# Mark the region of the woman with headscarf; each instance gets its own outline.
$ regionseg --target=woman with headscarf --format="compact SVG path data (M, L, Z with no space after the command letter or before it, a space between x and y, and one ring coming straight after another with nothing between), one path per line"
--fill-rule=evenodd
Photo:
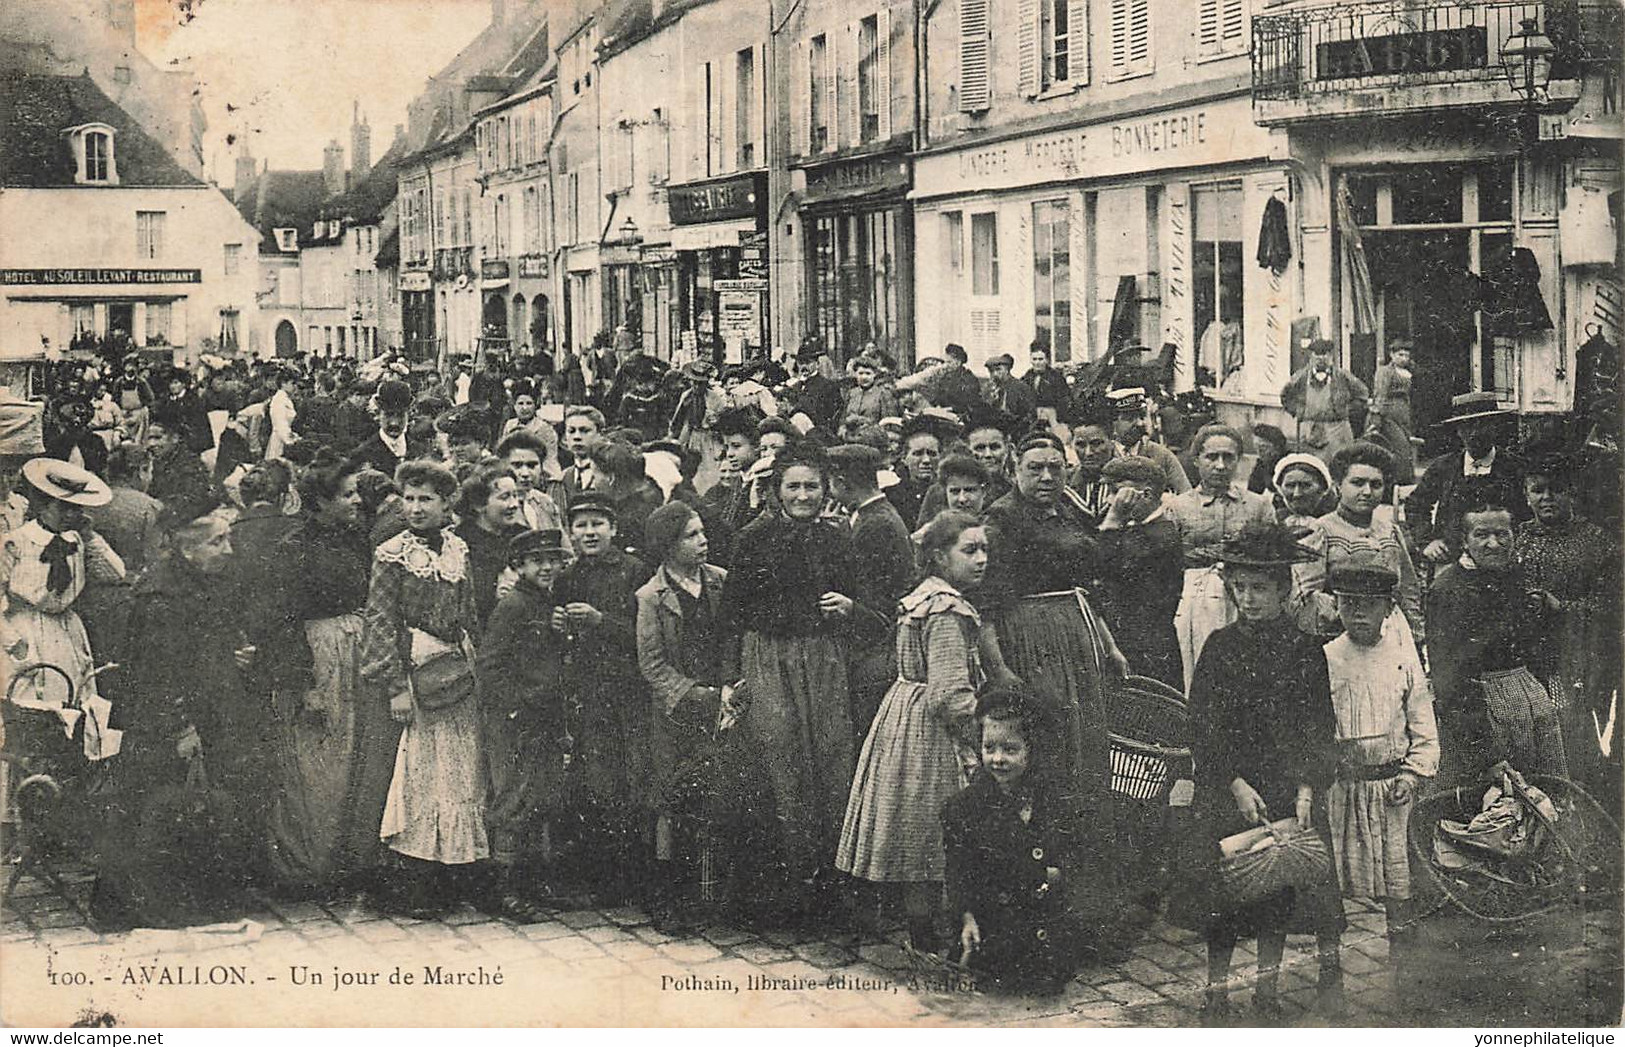
M361 612L367 600L371 555L362 523L358 476L366 463L342 461L324 451L306 472L302 480L303 520L277 545L275 581L262 597L275 607L277 627L260 650L260 663L270 668L273 707L277 721L280 790L270 818L272 869L280 881L291 886L319 887L371 870L377 857L379 810L361 801L365 780L387 774L399 734L381 703L364 701L360 685Z
M1333 485L1331 475L1325 463L1316 455L1304 453L1292 453L1282 457L1274 467L1272 481L1277 503L1276 515L1279 522L1289 528L1305 528L1313 526L1314 521L1330 509L1330 492Z
M833 862L854 770L847 674L847 652L854 630L885 631L885 619L849 596L853 580L853 556L846 530L820 516L828 494L828 467L823 451L811 445L789 444L776 455L771 481L778 501L737 534L723 597L730 628L741 635L741 661L749 702L738 727L764 778L763 797L770 806L763 821L774 827L768 850L776 853L777 882L767 885L764 913L808 911Z
M1091 879L1097 886L1091 897L1102 932L1101 948L1109 953L1127 944L1115 860L1115 820L1110 800L1110 768L1106 721L1108 676L1121 677L1128 668L1106 625L1084 594L1096 585L1099 572L1098 549L1088 516L1065 492L1066 459L1059 439L1045 432L1030 436L1018 446L1014 489L989 507L985 515L990 558L977 607L993 620L996 643L987 651L990 676L1006 668L1020 678L1034 695L1045 701L1064 735L1057 747L1063 784L1079 802L1096 813Z

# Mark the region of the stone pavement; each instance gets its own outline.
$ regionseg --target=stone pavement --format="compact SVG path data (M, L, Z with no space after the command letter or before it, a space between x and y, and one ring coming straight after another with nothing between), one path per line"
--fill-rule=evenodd
M0 969L13 989L0 991L5 1024L61 1024L107 1011L128 1024L188 1024L174 1018L207 999L210 1015L226 1024L553 1024L892 1025L1000 1025L1193 1026L1196 1022L1205 976L1204 949L1196 935L1158 921L1124 962L1085 970L1056 997L989 996L917 967L900 945L900 932L865 941L849 934L745 930L717 924L687 939L660 933L639 909L563 911L538 924L516 924L465 909L433 923L377 914L353 899L324 905L263 900L261 909L245 914L264 928L253 944L186 952L174 942L153 946L150 931L100 936L59 892L26 876L0 914ZM1453 941L1431 966L1435 976L1477 964L1504 980L1526 962L1569 985L1585 974L1572 1007L1599 995L1605 1016L1539 1012L1552 993L1532 981L1522 1010L1515 1007L1502 1020L1543 1018L1567 1025L1618 1021L1618 901L1611 912L1585 914L1563 930L1509 938L1457 917ZM1463 986L1466 1012L1433 1005L1451 997L1394 985L1381 911L1351 903L1343 953L1352 1025L1486 1024L1476 987ZM478 977L502 971L503 986L467 988L428 1018L380 986L332 986L335 971L379 972L378 984L398 965L410 972L436 966ZM1287 1019L1294 1026L1324 1024L1313 1010L1316 963L1312 939L1294 937L1281 982ZM180 980L222 978L227 984L207 991L163 984L163 967ZM1255 952L1248 942L1237 949L1237 980L1250 980ZM68 874L70 893L88 894L89 875ZM51 983L81 975L88 977L79 989ZM1247 992L1233 997L1245 1009Z

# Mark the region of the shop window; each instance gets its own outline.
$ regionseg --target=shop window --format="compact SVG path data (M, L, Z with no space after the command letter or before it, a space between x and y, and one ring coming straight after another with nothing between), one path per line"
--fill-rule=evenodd
M971 222L972 262L972 294L980 296L997 296L1000 292L997 229L997 215L990 212L973 215Z
M860 132L862 142L872 141L880 137L880 106L878 78L878 16L872 15L861 20L858 29L858 97L861 125Z
M242 244L225 244L224 248L223 267L225 275L230 276L240 273Z
M1462 221L1462 180L1460 171L1431 165L1413 165L1396 171L1391 177L1392 209L1392 225L1458 223Z
M826 36L821 34L812 38L809 48L809 67L808 71L810 147L811 152L822 152L829 148L832 141L831 126L833 115L828 96L831 82L829 66L830 55Z
M157 260L163 257L166 213L161 211L137 211L136 215L137 257L143 260Z
M1035 337L1051 349L1053 360L1058 363L1071 360L1071 300L1070 207L1066 200L1040 202L1033 204L1034 285Z
M1193 289L1194 329L1198 334L1197 367L1210 371L1219 386L1242 367L1244 326L1242 189L1238 183L1193 188L1191 195L1193 238Z
M170 344L172 325L172 302L148 302L145 311L145 341L148 346Z
M757 93L755 83L755 73L754 48L746 48L736 53L736 70L735 119L737 150L737 170L748 170L756 165L755 146L756 133L755 120Z
M1513 214L1513 190L1515 162L1510 160L1483 163L1476 166L1478 219L1482 222L1497 221L1511 221Z
M963 277L964 261L963 216L958 210L943 213L943 236L945 244L948 270L954 279L956 287Z
M94 330L94 306L88 303L70 305L70 321L75 336Z

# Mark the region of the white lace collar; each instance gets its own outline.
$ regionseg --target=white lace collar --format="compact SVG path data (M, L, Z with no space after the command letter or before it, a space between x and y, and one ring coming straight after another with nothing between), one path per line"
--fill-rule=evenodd
M442 532L442 550L437 554L424 539L409 530L404 531L380 545L374 556L380 562L400 564L409 574L428 580L438 580L454 584L462 581L466 575L467 544L448 526Z

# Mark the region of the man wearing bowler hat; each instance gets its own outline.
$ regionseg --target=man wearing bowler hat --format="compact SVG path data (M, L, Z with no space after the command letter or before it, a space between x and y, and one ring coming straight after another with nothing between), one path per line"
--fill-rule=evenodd
M1515 522L1528 517L1527 504L1522 496L1520 471L1504 441L1515 419L1512 413L1501 408L1494 392L1473 392L1452 397L1450 414L1442 424L1453 429L1462 446L1461 453L1451 452L1430 462L1423 476L1405 502L1405 516L1414 548L1433 564L1445 564L1455 559L1461 552L1460 536L1456 533L1464 503L1478 491L1493 487L1496 501L1512 510Z
M366 462L373 468L392 478L398 465L410 456L407 443L407 426L412 400L410 389L405 382L389 379L380 383L375 397L378 426L377 432L357 446L351 453L351 457Z

